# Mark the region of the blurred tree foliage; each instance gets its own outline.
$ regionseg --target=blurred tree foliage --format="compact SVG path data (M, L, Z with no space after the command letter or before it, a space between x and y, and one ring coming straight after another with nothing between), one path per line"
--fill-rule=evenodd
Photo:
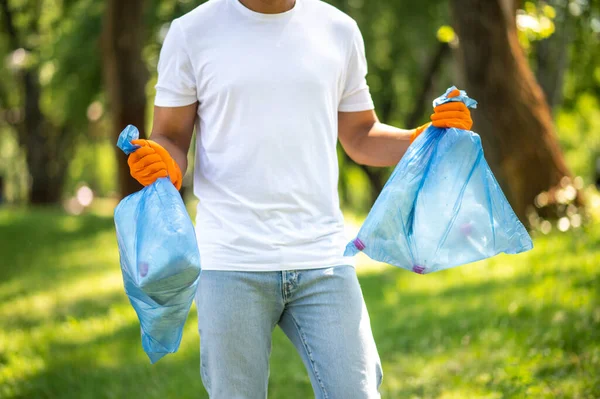
M54 171L58 159L65 186L63 192L71 193L78 181L84 181L100 194L105 195L117 189L114 154L106 151L113 146L105 110L107 97L102 85L100 34L107 2L88 0L0 0L0 4L11 12L19 40L15 46L3 13L0 25L0 72L5 78L0 80L0 172L7 181L9 199L22 201L24 192L31 192L34 173L25 167L26 154L37 146L24 143L22 129L26 105L23 75L28 71L40 88L39 106L46 128L41 130L58 139L48 139L41 147L53 152L44 169ZM357 20L364 36L370 71L368 79L380 119L399 126L412 127L426 122L430 111L430 101L451 84L460 85L453 48L457 43L450 25L448 2L444 0L425 0L418 2L406 0L330 0L332 4L346 12ZM600 93L600 50L598 46L600 23L598 0L523 1L523 12L539 19L544 16L550 20L553 32L535 27L520 27L531 65L541 81L540 70L551 67L542 47L553 40L562 40L566 61L562 69L564 83L555 107L561 141L570 151L580 150L575 141L567 139L573 123L582 128L592 128L587 114L574 117L582 103L589 109ZM146 90L148 106L151 111L159 50L170 21L198 6L203 1L189 0L146 0L144 12L145 36L143 58L150 75ZM354 164L341 154L340 193L345 206L358 210L367 210L390 170L365 168ZM563 18L568 18L570 26L567 39L562 38ZM55 151L51 140L63 143L63 150ZM72 158L71 169L66 167ZM575 168L577 175L583 170Z
M526 1L518 12L517 22L521 44L529 57L530 63L554 113L556 129L567 163L575 175L581 176L588 182L593 181L596 159L600 158L600 87L600 0L548 0L546 1Z
M0 11L3 23L0 38L0 52L3 56L0 71L5 78L0 81L0 106L2 129L6 135L7 126L14 134L24 155L28 174L29 200L33 203L57 203L61 198L67 169L79 136L90 128L86 110L94 99L100 96L100 67L96 42L100 27L96 18L102 14L102 6L96 2L85 0L78 1L22 0L15 1L1 0ZM9 169L13 166L8 163L3 169Z

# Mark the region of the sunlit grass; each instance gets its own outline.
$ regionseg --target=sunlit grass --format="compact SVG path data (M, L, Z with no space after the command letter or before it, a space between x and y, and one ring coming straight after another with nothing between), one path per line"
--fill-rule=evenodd
M600 383L597 376L600 369L600 226L535 238L535 250L521 256L500 256L490 260L422 277L359 257L360 278L384 368L383 397L388 398L600 398ZM123 291L110 209L113 203L107 200L82 216L67 216L58 211L8 209L0 210L0 398L206 398L199 374L199 346L194 308L190 314L180 350L152 366L141 349L138 321ZM279 329L275 331L271 363L270 398L312 398L310 383L299 357Z

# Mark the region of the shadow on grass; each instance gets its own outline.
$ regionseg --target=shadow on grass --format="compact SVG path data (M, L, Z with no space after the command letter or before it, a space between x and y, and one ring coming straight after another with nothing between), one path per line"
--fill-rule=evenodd
M462 283L453 272L441 272L431 276L418 276L390 267L379 273L359 276L384 368L384 398L418 397L437 398L456 385L465 384L469 392L497 392L503 397L537 397L527 392L532 383L550 387L553 397L575 397L574 392L581 397L600 397L600 387L593 385L597 378L590 365L599 365L600 324L598 315L559 299L567 290L572 297L584 292L600 311L599 290L600 274L578 269L576 263L598 248L600 234L593 237L582 236L565 241L550 236L545 243L546 249L523 266L532 271L501 279ZM206 398L199 374L199 355L197 346L189 345L152 366L141 350L139 324L135 321L92 337L84 343L68 342L58 337L41 344L33 341L23 352L38 351L43 368L13 382L11 398ZM42 210L0 218L0 239L3 261L7 258L11 265L0 269L0 299L6 301L52 284L58 286L111 267L118 273L118 265L105 265L95 260L72 260L64 267L48 261L54 253L69 256L72 249L94 243L94 236L114 230L112 219L90 215L73 218ZM97 296L81 298L68 303L57 303L52 315L44 319L23 313L1 324L3 329L27 331L48 324L60 324L71 317L80 321L105 317L127 302L122 291L110 291ZM270 388L271 398L306 399L312 395L307 375L299 357L280 331L275 331ZM440 282L448 278L453 282L432 294L415 288L424 287L428 280ZM22 281L20 288L2 294L1 288L12 281ZM575 387L573 392L554 391L564 380ZM546 280L550 286L541 296L531 292ZM574 263L566 269L556 267L562 260ZM0 353L0 363L9 364L10 358ZM554 282L563 284L556 292L551 286ZM29 339L44 339L30 334ZM107 250L117 251L115 244ZM194 316L187 323L195 323Z
M68 261L68 268L59 267L62 259L71 256L72 251L84 246L91 238L107 232L115 231L112 218L93 215L70 216L58 213L52 209L36 209L34 210L5 211L0 223L0 259L2 267L0 267L0 301L8 301L20 295L25 295L53 284L57 284L75 280L84 274L94 271L103 270L112 265L93 263L88 259ZM16 285L11 290L1 290L12 283ZM97 248L101 251L106 248ZM6 212L10 212L7 217Z
M69 320L81 320L107 313L115 304L123 301L126 297L124 292L117 291L101 296L95 296L92 298L86 298L78 300L72 303L62 304L58 304L49 311L45 313L28 313L20 312L9 319L4 320L0 320L0 328L8 332L12 331L32 329L48 323L60 323Z
M103 335L91 342L79 345L67 343L53 343L45 358L45 368L13 388L15 394L13 398L172 398L206 398L199 374L199 351L182 351L161 360L153 366L141 350L139 324L135 322L127 325L109 335Z
M507 376L479 384L483 390L502 392L503 397L525 397L530 383L522 379L522 370L534 369L532 378L542 384L559 381L566 375L576 379L591 372L596 362L588 357L600 340L599 323L596 317L577 308L565 307L553 297L556 293L549 293L547 298L537 298L530 296L528 291L539 282L549 278L560 281L568 281L571 288L587 288L597 280L598 276L578 274L572 270L545 270L497 281L493 280L462 285L455 284L434 294L418 292L402 292L397 283L397 279L416 278L400 270L390 269L382 273L364 276L360 279L380 354L384 363L401 364L393 372L410 375L417 383L403 384L391 392L394 397L418 396L432 398L443 396L445 384L431 380L419 380L413 365L401 359L441 359L448 364L458 362L465 375L485 373L493 374L497 370L506 370L514 362L515 371L509 371ZM548 360L537 360L539 364L530 364L534 359L546 357L552 350L560 354L552 366L544 365ZM447 375L439 375L439 381L465 377L453 374L452 367L448 366ZM470 381L472 388L478 385L477 381ZM391 377L402 380L402 374ZM594 379L590 374L587 384ZM598 297L595 292L593 297L596 302ZM575 367L572 359L578 359ZM567 394L555 397L571 397Z
M560 346L579 350L583 342L565 324L570 320L583 320L593 325L592 315L582 314L576 309L567 309L549 298L542 300L528 297L526 291L540 281L549 277L559 280L571 279L574 287L581 286L588 287L598 280L598 276L578 276L574 278L572 271L563 271L551 270L535 275L523 275L499 281L487 281L475 284L455 285L434 294L397 291L396 279L402 279L405 272L392 270L380 274L364 276L360 279L374 329L383 331L382 341L392 341L396 349L407 351L417 350L422 353L432 349L426 345L427 341L424 337L427 333L441 330L443 337L451 337L458 345L465 335L472 335L484 328L510 329L513 333L522 333L532 338L539 333L545 333L544 326L561 330ZM519 294L515 299L520 303L512 312L507 305L511 303L511 294ZM396 292L398 297L392 302L386 299L386 293ZM395 339L387 335L388 331L395 331L398 335ZM561 318L561 324L556 323L557 313ZM414 334L418 330L423 334Z
M392 363L405 356L415 356L429 359L442 352L448 355L469 349L469 345L480 345L486 351L501 349L504 345L517 346L515 356L529 357L532 350L542 351L547 348L560 349L574 356L581 356L591 342L600 336L586 327L578 332L571 327L574 322L594 323L575 310L549 304L531 307L527 304L512 313L503 305L494 301L509 289L518 291L534 284L537 277L526 275L500 282L488 282L462 287L451 287L435 295L401 291L396 288L396 279L404 277L405 272L390 270L382 273L364 276L360 278L383 363ZM110 398L114 397L177 398L206 398L199 375L199 362L197 350L183 350L151 366L140 348L139 326L136 322L127 324L113 333L100 336L83 345L62 342L52 343L45 359L46 366L44 370L23 382L18 388L21 398ZM276 348L272 360L273 370L270 387L273 398L310 398L310 386L299 357L287 355ZM85 299L71 305L56 315L58 319L69 314L84 318L108 312L116 303L122 303L121 295L111 294L94 300ZM443 384L425 381L415 385L403 385L390 392L390 397L408 397L415 395L438 397L444 393ZM467 373L504 368L508 361L503 355L491 355L482 365L477 357L467 357L455 359ZM536 373L536 379L559 379L577 372L576 367L567 361L540 366ZM526 394L527 385L515 377L484 383L512 398ZM479 334L484 331L498 333L502 340L488 343ZM281 334L276 333L275 345L284 346L287 351L294 350L289 343L283 343ZM565 321L556 325L554 316L559 312ZM564 277L561 273L551 270L547 273L559 279ZM410 374L409 370L394 368L392 372ZM392 290L397 295L392 302L388 297ZM474 296L481 299L465 307ZM402 375L387 376L402 380ZM469 344L465 344L465 337L470 337ZM594 335L583 338L584 333Z

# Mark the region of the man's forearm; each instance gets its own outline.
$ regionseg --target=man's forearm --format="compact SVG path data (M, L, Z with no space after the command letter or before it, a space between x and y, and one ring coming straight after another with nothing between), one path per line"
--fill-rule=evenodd
M404 130L378 122L372 125L367 134L361 136L355 144L355 161L361 164L380 167L397 165L407 150L410 144L410 140L413 130Z

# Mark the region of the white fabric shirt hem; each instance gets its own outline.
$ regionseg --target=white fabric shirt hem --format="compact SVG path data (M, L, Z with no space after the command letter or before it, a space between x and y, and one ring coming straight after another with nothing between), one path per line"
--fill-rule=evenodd
M158 91L155 98L154 105L160 107L181 107L191 105L198 101L196 98L187 98L180 96L176 96L173 98L166 98L165 99L166 95Z
M340 266L350 266L355 267L355 259L352 257L341 257L330 261L325 261L301 263L256 265L248 264L230 264L221 263L213 267L209 266L205 266L205 261L201 258L202 264L202 270L225 271L267 272L293 270L306 270Z
M357 104L341 105L338 107L338 111L343 112L358 112L363 111L372 110L375 108L373 102L365 102Z

